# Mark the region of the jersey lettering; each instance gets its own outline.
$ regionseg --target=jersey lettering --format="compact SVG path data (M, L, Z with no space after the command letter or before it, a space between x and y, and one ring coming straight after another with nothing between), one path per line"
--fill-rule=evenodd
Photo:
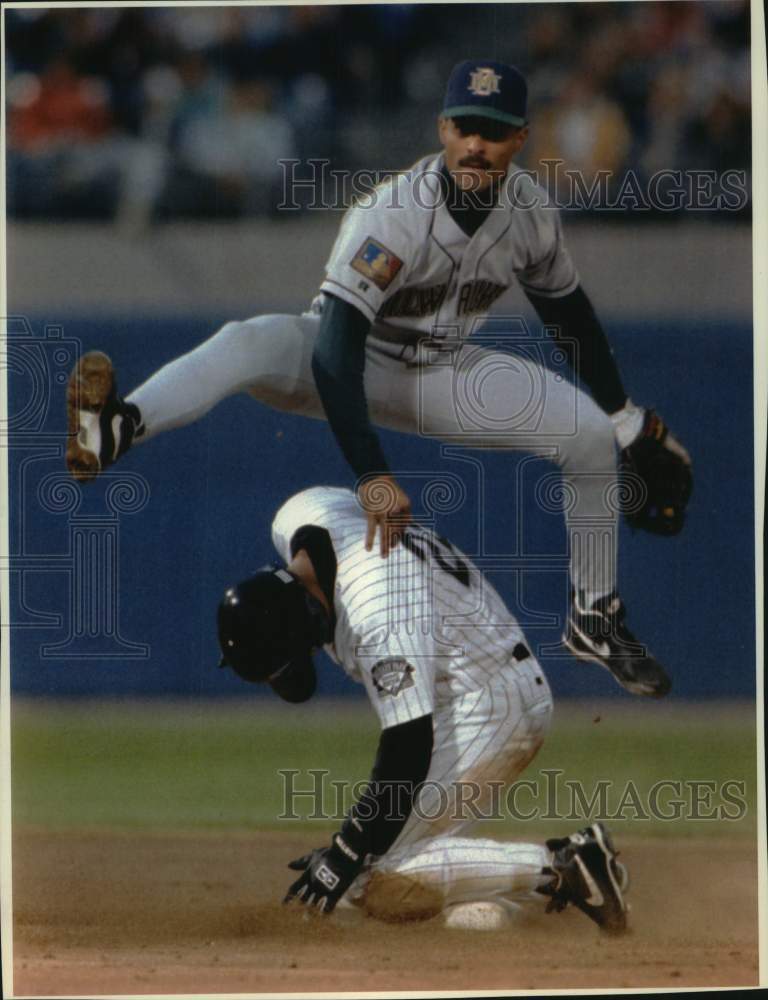
M484 279L478 279L473 281L465 282L461 287L459 296L458 315L464 315L485 312L500 295L505 291L507 287Z
M378 314L379 318L398 316L403 317L420 317L435 314L441 306L446 296L448 286L448 282L429 287L423 287L407 286L401 289L384 302Z

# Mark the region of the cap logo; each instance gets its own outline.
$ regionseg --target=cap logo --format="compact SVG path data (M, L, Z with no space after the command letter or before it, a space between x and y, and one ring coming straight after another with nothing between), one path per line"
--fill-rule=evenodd
M487 97L493 94L500 92L499 85L502 77L498 74L490 67L478 67L475 71L470 74L470 81L468 89L472 94L481 97Z

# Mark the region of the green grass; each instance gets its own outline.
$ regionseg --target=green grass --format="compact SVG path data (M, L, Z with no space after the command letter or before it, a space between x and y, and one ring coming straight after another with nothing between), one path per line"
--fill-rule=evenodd
M301 707L272 702L55 702L15 699L12 708L13 817L17 824L52 828L91 827L175 829L332 829L339 821L308 819L315 801L296 800L297 821L282 819L285 780L279 770L297 769L296 788L311 787L310 768L327 768L325 809L336 815L351 803L350 797L335 797L332 781L362 782L370 771L378 738L377 722L367 703L318 702ZM523 811L538 807L539 818L524 824L509 817L484 823L482 831L491 836L556 833L582 825L578 810L568 818L573 802L566 782L580 781L589 799L600 780L611 781L606 804L615 814L623 794L631 796L611 825L658 836L754 835L756 784L755 716L750 706L632 702L559 703L547 742L523 777L537 783L537 794L522 788L517 801ZM734 780L745 783L746 815L739 822L690 819L693 780L716 782L715 792L702 791L704 812L723 805L723 782ZM641 817L632 805L632 781L640 807L648 811L649 788L662 779L681 782L687 817L672 821ZM549 813L546 770L563 772L557 776L559 819ZM667 809L671 792L661 795L660 804Z

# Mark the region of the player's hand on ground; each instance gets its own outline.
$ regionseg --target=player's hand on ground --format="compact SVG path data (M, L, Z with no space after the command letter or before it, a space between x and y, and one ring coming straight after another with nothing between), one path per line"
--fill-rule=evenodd
M411 501L393 477L386 475L379 475L363 480L358 489L358 498L367 516L367 525L365 545L368 551L372 550L378 533L381 556L385 558L398 542L400 533L405 525L411 520Z
M335 840L329 848L319 849L289 863L288 867L294 870L301 870L302 874L290 887L283 902L289 903L295 900L312 910L326 914L332 912L339 900L352 883L360 870L361 864L346 856L336 844Z

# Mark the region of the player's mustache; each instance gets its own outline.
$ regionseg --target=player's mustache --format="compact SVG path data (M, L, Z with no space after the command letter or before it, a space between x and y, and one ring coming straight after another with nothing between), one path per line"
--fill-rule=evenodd
M491 163L485 158L478 155L467 156L459 160L458 165L461 167L488 170L491 168Z

